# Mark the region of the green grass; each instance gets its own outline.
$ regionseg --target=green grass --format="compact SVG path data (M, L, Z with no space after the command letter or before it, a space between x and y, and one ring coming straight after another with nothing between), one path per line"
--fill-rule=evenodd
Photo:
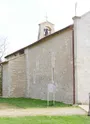
M22 108L33 108L31 107L39 108L43 108L47 107L47 102L44 100L35 99L25 98L0 98L0 103L5 103L12 106ZM72 105L61 103L63 102L56 102L54 106L52 105L52 101L50 101L50 107L68 107Z
M2 80L1 69L0 70L0 97L2 94ZM0 68L1 68L1 67L0 66Z
M29 117L20 117L10 118L12 117L8 118L10 117L6 118L7 117L0 118L0 124L90 124L90 117L86 116L31 116Z

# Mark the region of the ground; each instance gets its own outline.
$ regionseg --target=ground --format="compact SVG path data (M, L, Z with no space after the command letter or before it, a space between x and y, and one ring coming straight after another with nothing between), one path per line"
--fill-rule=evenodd
M52 102L50 102L50 106L47 107L46 101L37 100L33 99L17 98L10 98L8 99L0 98L0 124L80 124L78 123L85 124L90 124L90 117L88 117L86 112L78 107L73 107L72 105L68 105L63 103L57 102L56 103L53 107L52 104Z
M3 103L3 108L4 106L7 107L12 108L10 107L14 108L12 107L17 108L25 108L23 109L30 108L47 108L47 101L38 99L23 98L0 98L0 102L1 106ZM50 106L48 107L72 107L73 106L69 104L65 104L61 102L55 102L55 105L54 106L52 105L52 101L50 101Z
M22 98L0 98L0 116L30 116L34 115L32 116L39 115L78 115L76 114L81 115L85 115L86 113L86 112L78 107L73 107L72 105L61 103L63 102L55 102L55 104L53 107L52 102L51 100L50 102L50 106L47 106L47 101L43 101L38 99L32 99L28 98L30 99Z
M24 116L32 116L43 115L46 116L44 115L48 116L47 115L51 116L55 115L54 116L58 115L56 116L70 115L86 115L87 113L83 110L79 108L72 108L66 107L68 108L38 108L24 109L4 109L0 110L0 117L9 117L7 116L11 117Z
M7 117L3 118L0 118L0 124L90 124L90 117L86 116L78 116L74 115L76 116L34 116L26 117L22 117L8 118L10 117L6 118Z
M55 105L52 104L52 101L50 101L50 106L47 106L47 101L43 100L36 99L24 98L0 98L0 116L30 116L34 115L32 116L41 115L85 115L86 113L86 112L78 107L73 107L72 105L61 103L63 102L55 102Z

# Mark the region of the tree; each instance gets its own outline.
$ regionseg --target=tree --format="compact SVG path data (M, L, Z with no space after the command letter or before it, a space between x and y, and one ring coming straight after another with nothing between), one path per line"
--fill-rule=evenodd
M1 63L2 59L4 56L6 52L7 46L7 37L0 37L0 61Z
M2 58L4 57L7 47L7 38L5 37L0 37L0 97L2 94L2 66L1 61L2 63Z

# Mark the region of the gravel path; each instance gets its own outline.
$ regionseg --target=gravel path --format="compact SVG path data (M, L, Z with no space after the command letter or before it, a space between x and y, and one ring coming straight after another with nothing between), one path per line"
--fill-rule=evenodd
M68 115L83 115L87 114L85 111L79 108L74 108L66 107L68 108L64 107L66 108L38 108L24 109L0 109L0 117L9 117L24 116L29 116L44 115L50 115L48 116L53 115L61 115L59 116Z

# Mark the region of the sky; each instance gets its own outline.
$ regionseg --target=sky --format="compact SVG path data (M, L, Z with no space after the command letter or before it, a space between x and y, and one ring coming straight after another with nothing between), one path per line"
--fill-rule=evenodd
M8 47L6 55L7 54L8 54L26 46L36 41L37 40L38 32L38 24L44 21L45 21L45 18L47 12L48 20L48 21L53 22L51 23L55 24L55 31L59 30L73 23L72 17L76 16L75 15L75 4L77 1L77 16L80 16L90 10L90 0L0 0L0 37L2 37L2 36L6 38L7 36Z

